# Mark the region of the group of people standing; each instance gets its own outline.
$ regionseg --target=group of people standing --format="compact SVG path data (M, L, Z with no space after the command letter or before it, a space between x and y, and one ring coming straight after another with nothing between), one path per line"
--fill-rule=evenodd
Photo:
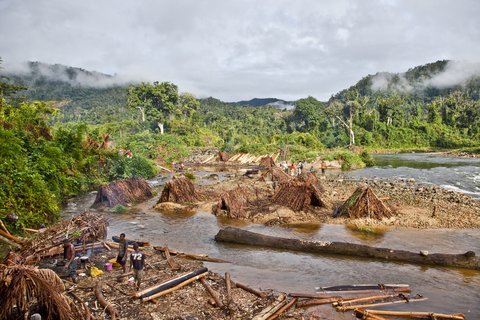
M299 161L297 167L293 161L291 164L292 165L288 165L286 161L281 161L280 166L284 171L284 172L292 176L296 176L301 175L305 168L307 164L307 160L302 160L304 161ZM325 175L326 167L326 162L322 159L320 167L322 175ZM309 172L314 173L315 173L315 170L312 164L309 169Z

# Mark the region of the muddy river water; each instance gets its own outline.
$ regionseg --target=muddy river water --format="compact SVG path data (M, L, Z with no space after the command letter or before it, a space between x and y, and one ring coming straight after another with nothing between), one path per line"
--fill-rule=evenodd
M429 300L416 303L387 306L377 309L405 311L425 311L443 313L464 313L467 319L480 319L480 271L428 267L401 263L381 262L373 260L292 252L239 245L216 243L213 238L220 228L227 226L234 226L261 233L278 236L331 241L355 242L375 246L414 251L427 250L432 253L461 253L471 250L480 255L480 230L435 230L391 229L382 236L367 238L348 229L341 225L301 225L285 227L268 227L261 225L245 224L218 218L207 212L198 212L194 214L178 215L166 214L152 208L158 199L158 196L134 208L135 214L122 214L108 213L110 222L109 236L125 232L128 238L137 238L149 241L154 244L166 245L175 250L205 254L226 260L231 263L205 263L209 269L220 274L228 271L234 280L259 288L270 288L286 292L316 293L316 287L347 284L384 283L403 283L410 284L412 295L421 294ZM95 195L90 194L76 199L65 210L66 215L87 210L93 202ZM351 313L337 313L331 306L322 306L316 310L323 315L325 319L353 319ZM465 170L463 161L458 167L448 169L460 171L473 170L471 174L479 176L480 165L468 163ZM405 167L405 172L417 174L416 179L423 175L428 177L429 173L425 171L419 172L414 170L430 170L432 169ZM384 170L388 170L388 164L385 168L368 169L389 177ZM477 193L478 179L474 183L467 192ZM224 172L218 172L220 179L209 183L217 183L223 178ZM200 182L207 173L198 173L197 177ZM164 177L151 182L155 184L165 182ZM398 173L398 166L391 166L391 171ZM363 176L358 172L353 172L356 179ZM436 170L440 170L438 166L432 166ZM452 185L460 188L457 182ZM366 176L374 176L367 172Z

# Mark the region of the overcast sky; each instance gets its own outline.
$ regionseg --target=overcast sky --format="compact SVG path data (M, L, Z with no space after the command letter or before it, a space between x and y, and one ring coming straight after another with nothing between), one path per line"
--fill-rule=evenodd
M228 101L261 97L275 97L290 100L311 96L325 100L340 90L352 85L364 76L381 71L402 72L414 66L442 59L463 60L477 62L480 58L480 0L474 0L277 0L87 0L75 1L57 0L0 0L0 55L5 66L27 61L63 64L139 80L152 81L171 81L179 86L180 91L188 91L199 97L212 96Z

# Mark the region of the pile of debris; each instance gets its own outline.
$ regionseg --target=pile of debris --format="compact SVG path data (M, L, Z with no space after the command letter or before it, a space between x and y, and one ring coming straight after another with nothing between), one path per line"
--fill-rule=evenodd
M183 176L175 176L168 182L167 182L162 192L158 203L168 202L183 203L193 203L197 202L201 200L201 196L195 189L195 187L191 180Z
M104 186L101 186L98 191L97 195L92 207L96 208L103 207L114 207L117 205L126 205L144 201L152 197L152 192L150 187L144 179L139 177L134 177L124 180L116 181Z
M281 183L273 196L272 201L277 204L285 206L295 211L300 211L311 208L310 206L327 208L329 206L322 196L323 190L319 184L318 180L314 174L310 173L305 173L293 180L291 180Z
M351 219L366 218L371 218L380 220L384 218L390 218L393 214L392 210L389 208L376 196L371 187L367 186L360 186L355 191L334 214L334 217L338 217L346 215Z

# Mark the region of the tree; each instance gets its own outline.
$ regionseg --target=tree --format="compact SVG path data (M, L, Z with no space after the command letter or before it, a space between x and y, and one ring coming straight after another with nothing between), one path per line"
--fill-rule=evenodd
M321 122L321 110L323 107L323 103L310 96L307 98L298 100L295 104L295 109L292 116L293 127L303 132L308 132L318 130L319 126Z
M136 108L140 110L142 118L142 122L149 121L156 123L158 126L162 135L164 130L164 124L174 114L177 107L178 95L178 87L170 82L154 82L153 84L147 83L142 83L139 85L133 85L128 88L127 101L128 106L132 108Z

